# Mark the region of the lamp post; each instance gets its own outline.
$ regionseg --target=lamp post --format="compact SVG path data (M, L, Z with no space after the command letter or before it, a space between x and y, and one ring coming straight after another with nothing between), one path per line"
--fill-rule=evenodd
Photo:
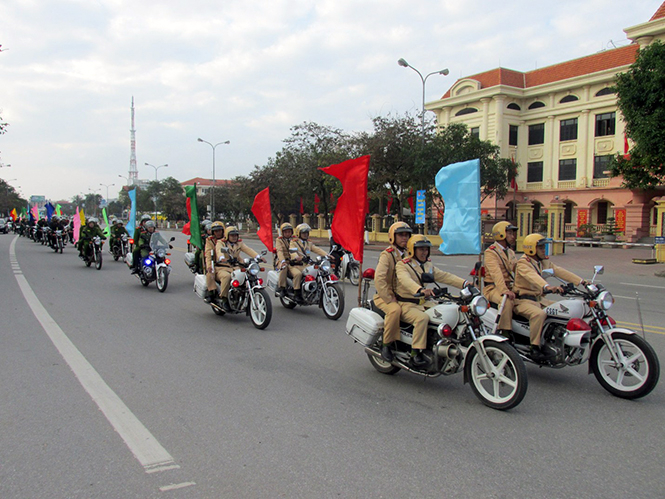
M106 192L107 194L106 199L106 203L108 207L109 199L109 187L116 185L114 184L105 184L101 183L98 185L105 187L106 187Z
M212 213L211 215L211 219L214 220L215 216L214 189L216 180L215 179L215 150L218 145L226 144L230 144L229 140L212 145L213 144L198 137L197 141L210 145L212 149L212 175L211 198L211 209Z
M437 71L432 72L428 74L424 77L419 71L408 63L404 58L401 58L397 61L400 66L414 70L419 76L422 82L422 104L421 127L422 138L424 142L425 113L425 84L428 77L435 74L440 74L446 76L449 74L449 70L447 68Z
M127 183L126 185L129 186L129 177L125 176L119 174L118 177L121 178L125 179Z
M168 164L161 165L157 166L147 163L143 163L147 166L149 166L155 169L155 181L156 183L158 181L157 176L157 170L163 167L168 167ZM157 225L157 199L156 194L153 198L155 209L155 222Z

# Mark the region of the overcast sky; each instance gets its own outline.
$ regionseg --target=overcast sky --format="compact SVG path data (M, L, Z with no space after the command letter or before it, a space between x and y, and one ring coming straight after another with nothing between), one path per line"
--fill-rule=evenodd
M130 103L135 98L136 155L140 178L154 179L155 171L143 163L169 166L158 171L160 179L170 175L181 181L196 177L212 178L212 148L197 141L197 136L214 143L230 140L230 144L217 146L216 179L245 175L279 151L292 126L307 121L351 131L369 130L372 116L419 111L423 89L417 73L396 63L401 56L424 74L448 67L450 76L434 75L427 80L426 101L440 97L458 78L501 66L523 72L626 44L624 28L648 21L663 0L561 0L557 1L489 0L269 0L185 0L3 0L0 5L0 116L11 125L0 139L0 162L13 166L0 169L0 177L19 189L25 198L37 193L55 201L96 190L106 198L105 184L112 184L109 197L114 199L130 167Z

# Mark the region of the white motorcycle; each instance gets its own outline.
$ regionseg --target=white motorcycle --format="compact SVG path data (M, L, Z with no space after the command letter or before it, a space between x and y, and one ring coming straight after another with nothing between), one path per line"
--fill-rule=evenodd
M569 283L564 286L563 299L545 308L547 315L542 331L543 347L553 353L547 360L535 361L530 356L530 339L529 320L513 314L511 342L525 360L547 367L556 368L578 365L589 361L589 374L593 373L602 387L617 397L632 399L643 397L652 391L658 383L660 370L658 357L649 343L630 329L616 327L616 323L607 313L615 301L612 296L602 285L594 283L596 277L603 273L603 266L595 266L592 282L580 289ZM491 308L482 318L487 327L496 329L502 308L502 303L498 309ZM552 277L554 272L550 269L544 269L543 278Z
M384 325L382 313L368 297L369 288L373 280L374 269L368 269L363 273L361 307L352 309L346 324L346 333L363 346L371 364L380 373L392 375L402 370L421 376L430 378L464 372L464 383L469 382L473 392L484 405L499 410L508 410L518 405L526 394L528 382L525 366L518 354L505 338L497 335L488 335L480 319L488 308L488 302L476 288L464 288L457 297L449 294L445 288L434 289L437 305L425 310L430 319L427 331L427 348L423 353L427 361L425 366L415 367L410 360L413 325L400 323L400 339L395 342L394 359L392 363L383 359L381 355L383 329Z

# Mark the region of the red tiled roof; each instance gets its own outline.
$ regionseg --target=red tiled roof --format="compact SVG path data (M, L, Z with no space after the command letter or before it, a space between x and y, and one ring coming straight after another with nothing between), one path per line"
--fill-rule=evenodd
M524 73L503 68L499 68L467 77L463 79L471 79L480 82L481 89L499 85L504 85L519 88L529 88L557 81L594 73L613 68L632 64L635 60L639 44L632 44L627 46L606 51ZM450 98L450 88L442 98L442 99ZM661 8L665 11L665 2Z
M181 182L182 187L183 186L193 185L197 184L203 186L211 186L213 183L212 179L209 179L198 177L185 181ZM228 185L232 184L232 180L220 179L215 179L215 185Z
M665 1L658 9L654 14L650 20L651 21L665 17Z

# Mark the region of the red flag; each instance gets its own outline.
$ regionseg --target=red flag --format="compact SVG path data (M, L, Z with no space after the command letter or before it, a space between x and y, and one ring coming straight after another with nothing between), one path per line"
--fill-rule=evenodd
M181 232L186 235L191 235L190 226L191 223L192 222L188 222L183 226L183 228ZM191 200L190 198L186 198L186 206L188 218L191 220Z
M304 214L303 199L301 196L300 201L300 213L301 215Z
M388 192L388 199L387 203L386 214L390 214L390 210L393 203L393 197L391 192L389 190Z
M255 198L251 210L256 218L259 225L259 229L257 232L258 237L265 245L270 252L274 252L272 222L272 214L268 187L258 193Z
M317 194L315 192L314 197L314 213L319 213L319 204L320 200Z
M362 156L362 157L346 161L342 163L330 166L321 170L339 179L342 184L342 193L338 199L331 228L333 239L343 247L350 251L359 262L363 261L365 219L367 212L367 185L370 156Z
M411 214L414 214L415 212L414 208L413 195L413 189L411 189L409 194L410 194L409 198L408 199L408 203L410 207Z
M630 158L629 149L629 145L627 136L625 132L624 133L624 158L625 160L629 160Z

